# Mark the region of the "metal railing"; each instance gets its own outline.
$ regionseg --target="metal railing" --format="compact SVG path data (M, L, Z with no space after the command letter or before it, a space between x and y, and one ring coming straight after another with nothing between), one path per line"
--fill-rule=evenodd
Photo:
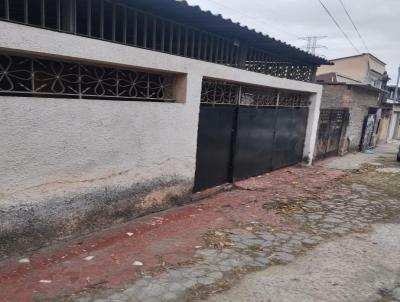
M143 11L119 2L110 0L0 0L0 19L53 30L134 46L229 66L279 77L303 81L311 81L314 71L313 66L303 64L286 58L282 58L277 54L273 55L263 50L249 47L243 42L221 36Z
M99 0L0 0L0 19L12 21L40 27L119 43L192 58L232 66L237 66L238 46L235 46L235 41L207 32L196 29L119 3L115 1Z

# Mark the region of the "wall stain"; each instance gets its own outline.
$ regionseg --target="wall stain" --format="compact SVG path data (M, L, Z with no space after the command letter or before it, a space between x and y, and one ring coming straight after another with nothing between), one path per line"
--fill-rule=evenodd
M89 193L81 194L70 193L62 197L54 197L43 202L15 205L6 210L0 210L1 215L0 228L0 258L8 257L16 253L22 253L45 246L57 239L85 234L95 230L108 227L113 224L120 223L148 214L167 209L174 206L179 206L191 202L191 194L193 186L193 179L176 176L170 176L141 183L137 183L127 188L116 186L107 186Z

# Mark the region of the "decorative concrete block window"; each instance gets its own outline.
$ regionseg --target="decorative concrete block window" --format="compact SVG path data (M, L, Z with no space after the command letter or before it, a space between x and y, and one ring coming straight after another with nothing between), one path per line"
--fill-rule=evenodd
M6 95L42 97L86 98L99 99L138 100L160 102L176 102L176 85L178 76L173 74L156 73L136 70L71 62L29 57L25 57L6 54L0 54L0 95Z

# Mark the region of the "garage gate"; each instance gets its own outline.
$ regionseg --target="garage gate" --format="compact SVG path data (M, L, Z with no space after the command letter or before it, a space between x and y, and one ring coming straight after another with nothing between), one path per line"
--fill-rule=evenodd
M309 94L274 89L245 86L224 82L205 80L203 83L199 123L197 157L195 181L195 192L227 183L262 174L277 169L295 164L302 161L308 116Z

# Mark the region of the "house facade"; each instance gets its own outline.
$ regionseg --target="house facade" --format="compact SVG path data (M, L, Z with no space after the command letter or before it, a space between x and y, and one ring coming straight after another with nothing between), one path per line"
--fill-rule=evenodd
M380 134L382 125L381 120L382 109L380 107L386 96L386 86L389 78L385 70L386 64L374 56L369 53L348 57L331 60L334 65L320 67L317 72L317 81L324 85L321 107L323 109L335 110L346 109L349 115L348 122L345 126L345 130L340 139L338 154L343 154L347 152L362 150L375 146L380 139Z
M346 130L344 135L340 144L340 150L339 154L344 154L348 152L359 151L366 119L366 118L371 112L378 113L380 119L379 102L381 91L373 87L363 85L340 83L324 83L324 87L322 97L321 109L333 109L344 108L348 109L349 113L348 125L346 125ZM378 125L379 121L375 124Z
M400 104L396 103L397 104L393 104L392 113L391 117L390 118L387 135L387 141L394 140L400 140Z
M312 163L323 87L314 83L317 67L328 62L274 39L180 1L166 0L109 1L104 0L18 1L6 0L0 11L0 139L2 147L0 158L0 238L5 249L32 244L40 245L48 239L61 237L122 221L190 201L192 192L262 173L304 160ZM252 134L261 132L266 136L263 140Z
M400 95L395 96L396 94L396 85L388 85L386 89L387 91L386 97L383 106L384 109L387 113L385 122L385 126L381 136L381 141L400 140Z
M330 60L334 65L321 66L317 72L317 77L322 77L330 73L335 73L346 78L348 78L341 82L355 81L359 83L372 86L381 90L385 84L385 68L386 64L371 54L367 53L362 53L364 54Z
M388 85L386 89L387 91L387 97L386 102L389 103L393 104L400 103L400 95L398 91L397 99L395 95L396 93L396 86L394 85Z

